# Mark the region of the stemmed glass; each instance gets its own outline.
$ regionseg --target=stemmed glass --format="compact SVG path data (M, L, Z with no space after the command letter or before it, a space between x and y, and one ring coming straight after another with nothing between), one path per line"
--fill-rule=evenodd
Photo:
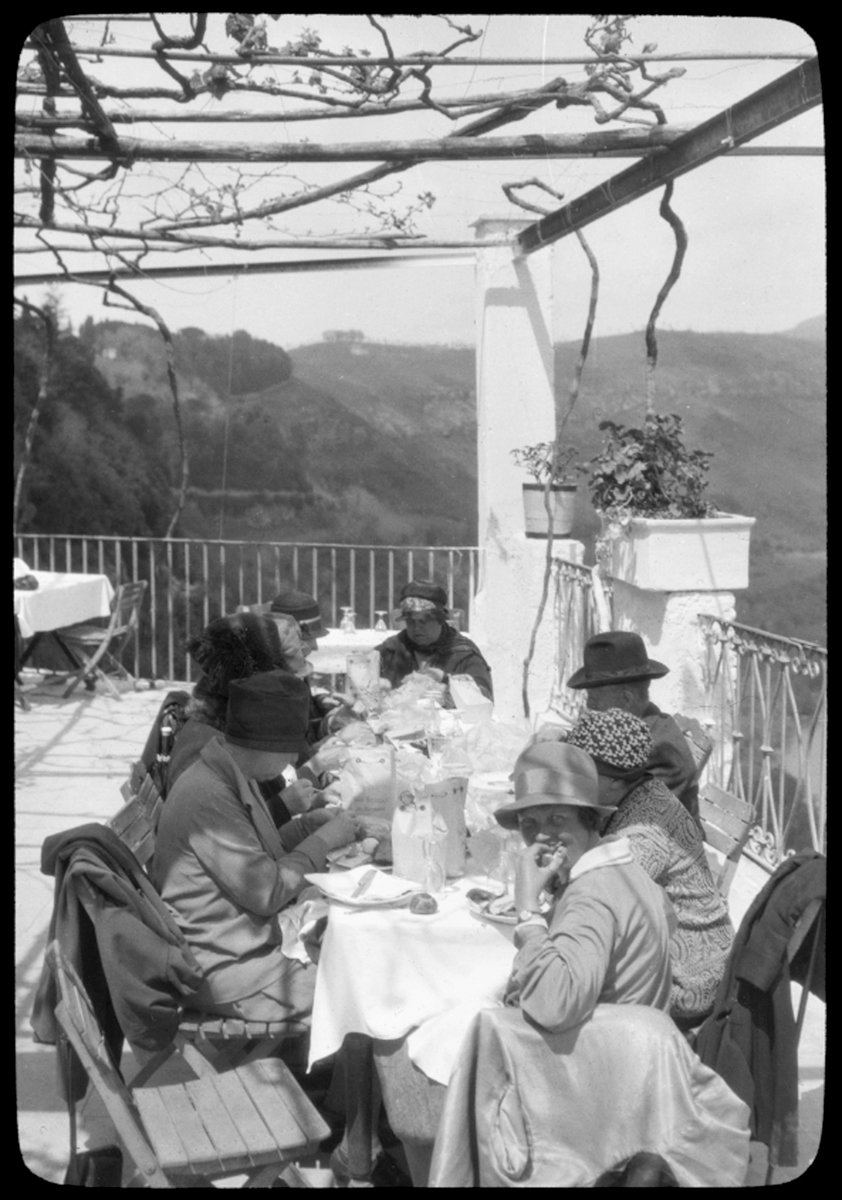
M340 607L343 615L340 624L340 629L346 633L356 633L355 618L356 615L351 606Z
M379 632L383 632L388 631L388 627L385 621L385 618L387 610L375 610L375 614L377 618L374 628L374 631Z

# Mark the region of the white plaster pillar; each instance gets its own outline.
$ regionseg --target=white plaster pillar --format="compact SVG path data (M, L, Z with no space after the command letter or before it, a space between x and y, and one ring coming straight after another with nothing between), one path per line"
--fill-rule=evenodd
M480 548L479 586L471 609L470 630L492 667L496 718L506 721L524 718L522 698L523 666L542 590L547 541L525 536L521 484L529 478L512 460L511 449L554 439L556 426L552 324L552 249L548 247L522 260L511 247L496 245L477 249L477 287L478 544ZM528 689L532 718L547 711L553 675L552 597L550 593L530 669ZM514 235L533 221L484 218L475 223L479 243L487 236ZM553 554L581 563L585 547L578 541L554 538Z
M722 701L722 690L717 688L712 699L708 693L705 676L706 647L698 617L699 613L709 613L724 620L733 621L736 614L734 593L720 591L666 592L641 589L621 581L613 580L613 629L638 632L647 646L650 657L667 665L671 672L663 678L650 681L650 698L665 712L683 714L696 719L714 732L717 739L724 738L724 747L730 762L730 713Z

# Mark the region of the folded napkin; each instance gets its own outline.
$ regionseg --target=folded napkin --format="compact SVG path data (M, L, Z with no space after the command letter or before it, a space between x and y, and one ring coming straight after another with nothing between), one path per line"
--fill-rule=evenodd
M282 939L282 952L284 956L306 964L313 961L306 944L318 921L328 915L328 903L316 889L311 887L304 890L298 901L278 913L278 922Z
M365 890L357 897L351 897L368 871L374 869L367 865L362 866L340 873L320 873L308 874L304 877L330 899L349 902L355 905L386 903L391 900L396 900L413 892L421 890L421 885L377 870Z
M19 558L14 558L13 563L13 575L16 580L19 577L30 573L31 569L26 563L25 561Z

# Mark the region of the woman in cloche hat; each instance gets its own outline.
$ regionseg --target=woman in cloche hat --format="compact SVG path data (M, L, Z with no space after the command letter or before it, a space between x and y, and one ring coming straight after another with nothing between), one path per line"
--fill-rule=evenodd
M600 821L614 810L600 803L597 770L589 753L563 743L540 743L523 750L514 769L515 802L495 811L496 820L506 829L519 829L525 844L516 864L514 899L518 922L513 935L517 951L504 1002L520 1006L533 1021L550 1032L560 1032L584 1021L598 1003L626 1003L650 1005L667 1011L670 991L669 910L662 891L634 861L627 838L600 839ZM541 898L553 889L557 893L549 904Z

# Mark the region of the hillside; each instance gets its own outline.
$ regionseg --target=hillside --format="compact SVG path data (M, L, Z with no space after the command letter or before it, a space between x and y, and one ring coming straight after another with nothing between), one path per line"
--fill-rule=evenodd
M189 328L176 336L177 363L191 470L191 492L178 529L183 536L259 539L467 545L477 540L475 358L472 348L393 345L332 339L288 352L241 332L219 339ZM738 616L747 623L822 642L826 641L825 353L817 322L807 322L783 335L660 333L656 406L684 417L688 445L712 451L710 496L720 508L757 516L752 543L751 588L738 599ZM135 462L132 528L111 532L158 533L170 502L155 477L177 478L176 438L160 343L155 331L132 323L87 321L76 338L61 339L66 352L99 379L109 420L138 452L120 451L124 460ZM643 334L595 339L569 434L584 461L598 450L600 419L638 420L643 414L645 392ZM88 402L72 398L75 426L46 420L39 454L47 461L68 463L65 493L80 496L88 485L61 439L85 443L87 460L95 461L104 416L82 428ZM49 484L56 471L35 465L25 508L27 528L56 533L87 530L92 514L75 503L57 505ZM558 407L562 410L579 347L572 343L557 346ZM585 541L589 555L598 521L581 488L575 535ZM21 340L20 394L28 396L18 423L22 428L36 372ZM98 524L119 507L113 498L99 506ZM144 462L147 472L149 496L142 496Z

